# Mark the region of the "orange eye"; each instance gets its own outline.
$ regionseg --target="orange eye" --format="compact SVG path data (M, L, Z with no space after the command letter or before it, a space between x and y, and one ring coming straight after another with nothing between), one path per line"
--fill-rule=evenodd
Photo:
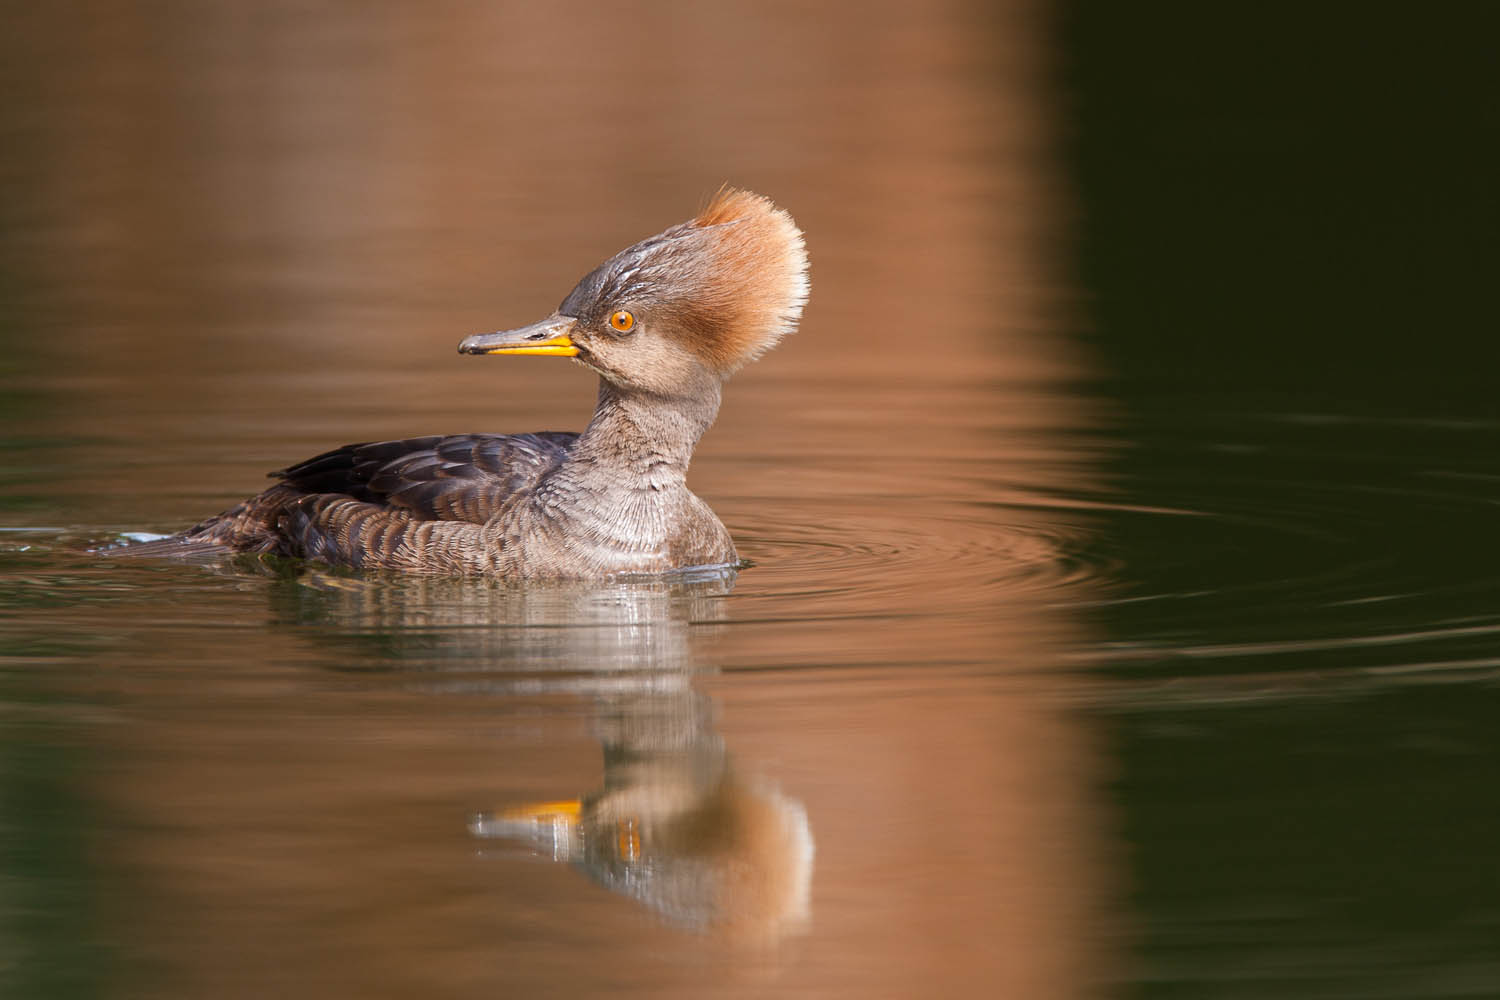
M635 319L632 313L624 310L614 312L610 318L610 324L614 330L621 332L628 332L632 330L635 324Z

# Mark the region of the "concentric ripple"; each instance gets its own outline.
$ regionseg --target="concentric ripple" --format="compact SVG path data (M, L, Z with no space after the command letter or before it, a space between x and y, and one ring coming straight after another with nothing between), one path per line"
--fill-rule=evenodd
M790 522L750 516L735 524L740 550L755 566L746 583L760 576L774 577L778 587L793 579L806 582L792 593L805 598L835 598L855 596L871 601L886 596L971 605L993 601L997 593L1060 592L1106 575L1112 568L1097 559L1095 540L1084 526L1070 522L1039 500L1031 506L980 503L895 503L880 509L842 510L822 521Z

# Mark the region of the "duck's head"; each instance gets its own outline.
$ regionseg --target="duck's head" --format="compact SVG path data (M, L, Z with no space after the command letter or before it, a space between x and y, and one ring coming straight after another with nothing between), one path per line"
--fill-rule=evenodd
M789 215L761 195L726 188L695 218L633 245L606 261L579 282L551 317L527 327L467 337L458 347L462 354L523 354L573 357L619 387L663 395L689 393L710 377L722 380L766 351L796 327L808 294L807 259L802 235Z

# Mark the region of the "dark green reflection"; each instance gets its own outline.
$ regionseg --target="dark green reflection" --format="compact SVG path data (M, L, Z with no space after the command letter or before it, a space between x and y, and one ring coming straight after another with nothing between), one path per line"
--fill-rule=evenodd
M1134 910L1143 924L1146 963L1138 970L1143 994L1162 997L1253 996L1486 996L1500 981L1500 869L1493 852L1500 830L1494 775L1500 756L1500 691L1448 686L1387 692L1369 696L1135 711L1119 717L1119 801L1125 804L1124 835L1132 862Z
M1495 320L1495 233L1500 231L1498 79L1492 41L1500 32L1500 6L1454 3L1425 13L1356 4L1216 5L1179 1L1150 4L1069 3L1061 18L1063 76L1070 122L1069 167L1081 205L1077 264L1089 294L1095 341L1135 404L1150 403L1147 379L1216 389L1282 387L1308 403L1337 398L1407 412L1479 405L1495 413L1494 375L1500 356Z
M1154 997L1472 996L1500 993L1500 871L1494 859L1500 758L1494 664L1500 663L1500 406L1494 234L1500 231L1495 5L1465 4L1397 14L1369 5L1070 4L1058 19L1069 172L1078 201L1075 268L1089 306L1087 332L1121 416L1112 480L1131 509L1105 514L1100 533L1120 574L1120 598L1094 615L1110 641L1104 669L1131 706L1107 714L1118 741L1117 809L1125 832L1137 946L1133 992Z

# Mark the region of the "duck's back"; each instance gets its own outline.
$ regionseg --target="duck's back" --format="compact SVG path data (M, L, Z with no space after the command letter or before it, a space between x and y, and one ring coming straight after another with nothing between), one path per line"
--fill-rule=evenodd
M204 521L166 543L318 558L336 548L343 556L330 562L383 564L413 526L423 522L453 522L476 525L488 522L514 494L531 490L543 476L562 463L578 434L546 432L514 435L465 434L346 445L271 474L278 484L238 505Z

